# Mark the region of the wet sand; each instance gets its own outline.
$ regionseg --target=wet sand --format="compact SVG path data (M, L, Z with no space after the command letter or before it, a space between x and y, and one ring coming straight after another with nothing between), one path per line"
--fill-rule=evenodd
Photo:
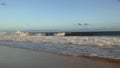
M41 52L35 51L25 49L11 48L13 47L0 46L0 68L120 68L120 64L119 63L115 63L103 62L97 60L96 62L96 60L86 59L81 57L77 57L67 56L59 55L48 53Z

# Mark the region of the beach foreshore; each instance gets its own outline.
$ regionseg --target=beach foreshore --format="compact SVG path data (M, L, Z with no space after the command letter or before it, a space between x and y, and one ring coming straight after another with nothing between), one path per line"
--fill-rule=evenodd
M26 36L10 35L3 35L1 36L0 37L0 45L5 46L21 48L34 50L38 51L42 51L47 52L58 54L74 56L80 56L89 57L100 58L112 60L118 60L116 61L120 62L120 38L110 37L90 36L92 37L88 36L68 36L70 37L62 36L38 36L40 35L36 36Z

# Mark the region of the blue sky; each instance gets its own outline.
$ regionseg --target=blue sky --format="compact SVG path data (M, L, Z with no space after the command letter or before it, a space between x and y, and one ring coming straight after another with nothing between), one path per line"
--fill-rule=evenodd
M119 30L120 32L120 2L117 1L119 0L0 0L0 3L6 3L6 5L0 5L0 29L1 31L8 30L33 30L50 31L94 31L113 30ZM79 23L83 24L87 23L89 25L82 25L80 26L76 24Z

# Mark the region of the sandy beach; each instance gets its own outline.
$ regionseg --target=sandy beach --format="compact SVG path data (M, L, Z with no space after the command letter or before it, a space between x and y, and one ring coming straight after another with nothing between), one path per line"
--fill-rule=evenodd
M101 62L102 61L100 61L88 59L80 57L74 57L61 55L57 55L55 54L42 52L38 51L34 51L27 49L23 49L10 47L4 46L0 46L0 68L87 68L89 67L94 68L98 67L96 68L118 68L120 67L119 63Z

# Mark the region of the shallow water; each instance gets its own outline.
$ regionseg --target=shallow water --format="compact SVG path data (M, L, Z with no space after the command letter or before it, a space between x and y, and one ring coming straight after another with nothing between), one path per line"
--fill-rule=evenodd
M13 47L0 46L0 68L120 68L120 64L105 62L98 61L94 61L89 59L74 57L59 55L52 54L48 53L33 51L25 49L11 48Z

